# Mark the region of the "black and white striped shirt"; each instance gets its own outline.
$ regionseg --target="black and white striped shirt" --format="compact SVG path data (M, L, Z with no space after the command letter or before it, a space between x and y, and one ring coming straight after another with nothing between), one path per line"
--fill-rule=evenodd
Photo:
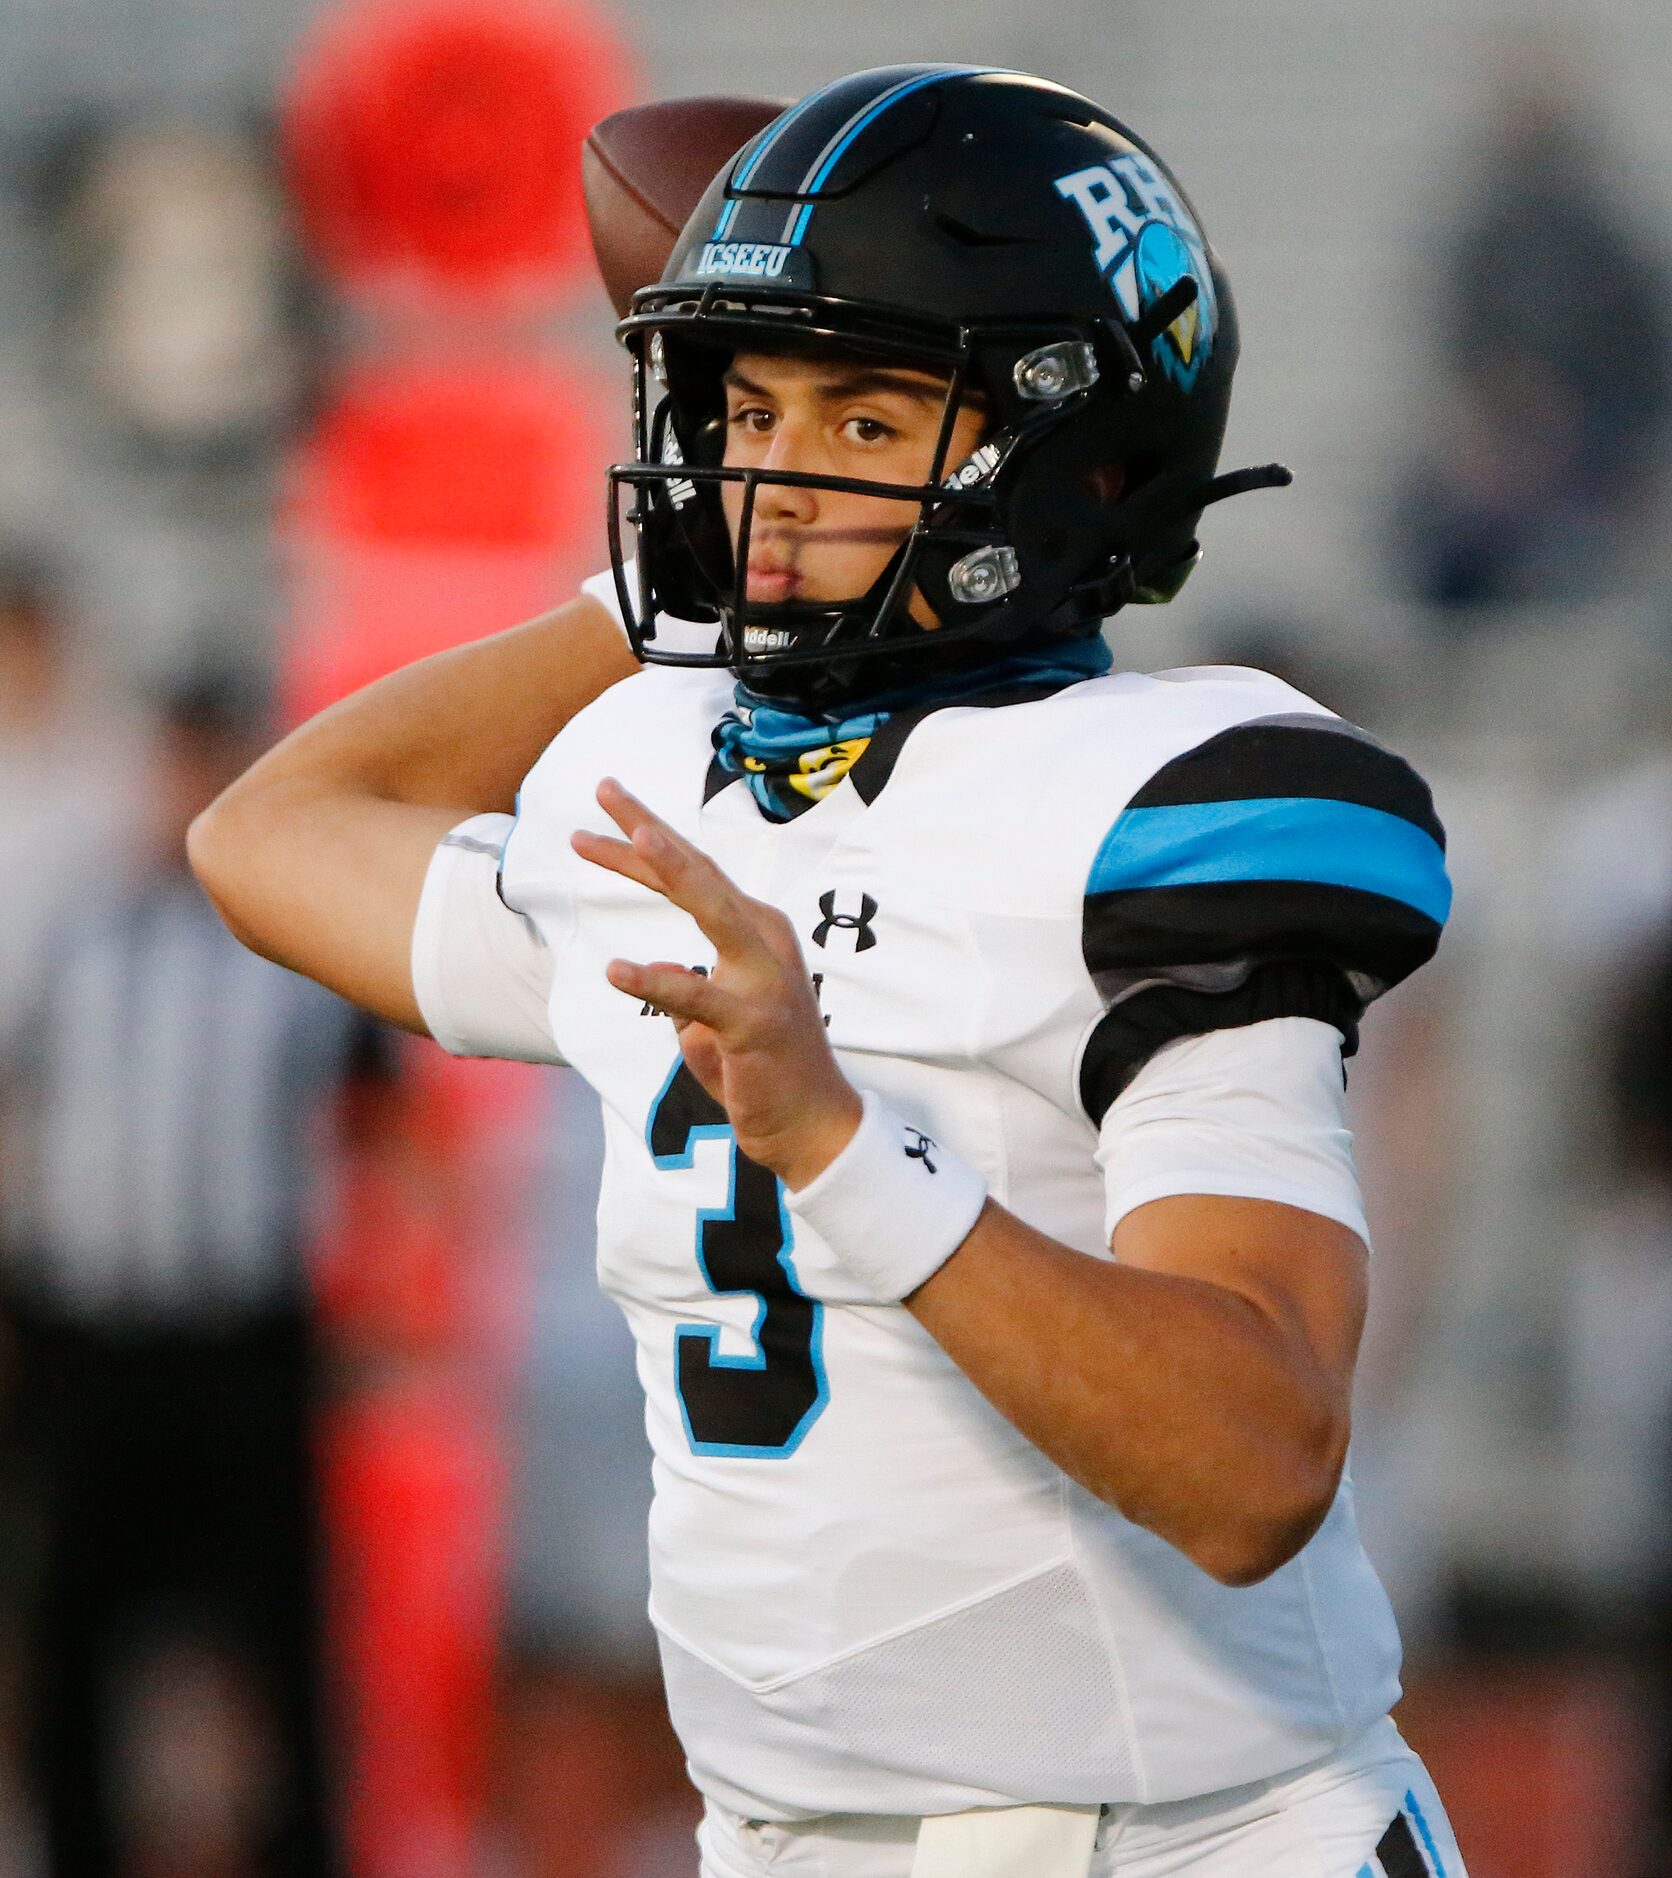
M0 1186L5 1254L21 1294L56 1312L104 1324L200 1323L242 1318L295 1302L309 1199L318 1189L326 1099L352 1069L376 1056L378 1028L328 991L247 951L232 938L190 877L171 873L60 929L7 1078L7 1172Z

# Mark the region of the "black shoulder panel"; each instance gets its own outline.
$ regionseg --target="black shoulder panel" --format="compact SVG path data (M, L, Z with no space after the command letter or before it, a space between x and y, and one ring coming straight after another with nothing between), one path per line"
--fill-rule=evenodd
M1408 763L1344 720L1297 714L1255 720L1224 732L1165 764L1133 797L1128 807L1135 808L1279 797L1308 797L1353 802L1402 817L1426 831L1444 851L1444 837L1427 784Z
M1086 887L1082 952L1108 1008L1082 1059L1081 1094L1094 1121L1154 1051L1173 1038L1289 1015L1318 1017L1339 1027L1351 1049L1364 1005L1431 957L1450 905L1442 831L1427 786L1408 764L1340 720L1296 714L1233 727L1164 765L1133 797L1100 846Z

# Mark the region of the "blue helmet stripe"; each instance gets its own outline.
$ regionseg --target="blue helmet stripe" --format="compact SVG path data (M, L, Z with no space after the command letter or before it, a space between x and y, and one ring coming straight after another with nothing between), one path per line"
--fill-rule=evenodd
M1441 848L1426 831L1389 812L1329 798L1287 797L1129 809L1118 818L1095 858L1087 888L1088 894L1226 882L1310 882L1378 894L1403 903L1443 924L1452 898Z
M1003 68L958 66L943 68L921 75L897 85L884 93L841 127L815 161L796 193L800 195L816 195L853 142L862 132L892 105L923 88L953 78L986 74ZM785 224L783 239L788 245L800 245L815 205L810 202L792 210Z
M733 182L733 189L744 188L764 157L791 124L835 87L831 85L816 90L784 113L761 134L760 140ZM723 238L729 229L739 206L739 196L731 195L726 201L712 238L717 241Z

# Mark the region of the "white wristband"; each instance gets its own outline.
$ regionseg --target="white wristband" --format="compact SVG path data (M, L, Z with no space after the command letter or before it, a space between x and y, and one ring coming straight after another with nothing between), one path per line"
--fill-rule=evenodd
M946 1261L972 1229L987 1198L986 1181L975 1168L902 1120L872 1092L865 1091L861 1124L842 1152L807 1187L785 1194L790 1212L823 1239L845 1277L856 1282L867 1301L893 1304L912 1292Z

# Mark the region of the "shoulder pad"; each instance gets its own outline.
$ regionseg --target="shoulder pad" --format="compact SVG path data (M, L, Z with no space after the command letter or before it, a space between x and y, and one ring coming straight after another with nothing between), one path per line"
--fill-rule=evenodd
M1443 835L1427 786L1410 766L1351 725L1319 714L1262 718L1227 729L1165 764L1134 794L1097 849L1085 890L1082 953L1109 1010L1082 1065L1082 1093L1098 1115L1153 1050L1178 1036L1285 1015L1318 1016L1340 1027L1351 1046L1364 1005L1431 957L1451 904Z

